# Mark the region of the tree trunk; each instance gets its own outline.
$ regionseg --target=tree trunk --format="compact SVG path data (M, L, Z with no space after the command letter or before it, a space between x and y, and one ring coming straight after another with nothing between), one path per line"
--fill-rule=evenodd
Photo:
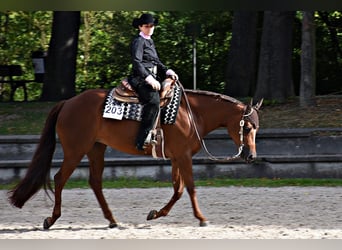
M315 74L316 70L315 61L315 34L314 15L314 11L303 11L302 30L301 58L301 71L300 94L300 107L306 107L315 104L314 97L315 93L316 79Z
M80 11L54 11L53 18L52 31L46 63L46 73L44 81L43 90L41 99L45 101L56 101L69 98L75 95L75 85L76 63L78 39L78 36L80 24Z
M257 11L234 11L234 18L232 26L232 38L229 55L228 56L228 65L226 71L226 79L225 94L236 97L244 97L252 95L252 91L255 85L256 77L256 52L257 30Z
M255 99L259 99L263 98L280 102L284 102L289 97L294 95L294 89L292 75L292 42L293 24L295 12L291 11L285 11L281 12L275 11L264 11L264 17L259 62L258 76L256 92L254 96Z

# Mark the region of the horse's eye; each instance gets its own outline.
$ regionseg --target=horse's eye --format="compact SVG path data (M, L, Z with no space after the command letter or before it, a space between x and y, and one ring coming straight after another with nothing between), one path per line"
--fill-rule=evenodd
M246 126L243 128L245 134L248 134L251 130L251 128Z

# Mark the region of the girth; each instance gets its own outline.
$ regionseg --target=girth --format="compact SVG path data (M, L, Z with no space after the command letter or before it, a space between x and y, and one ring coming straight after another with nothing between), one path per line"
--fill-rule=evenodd
M132 103L138 103L140 102L138 96L138 95L133 89L126 79L122 80L121 84L116 87L113 92L113 98L121 102ZM160 96L160 107L163 107L167 105L170 100L171 100L174 93L174 91L175 81L169 78L168 78L164 80L162 84L161 83L162 88L159 92Z

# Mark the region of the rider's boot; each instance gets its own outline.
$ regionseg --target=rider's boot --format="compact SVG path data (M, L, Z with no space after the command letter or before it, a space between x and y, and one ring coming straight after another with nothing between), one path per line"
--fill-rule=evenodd
M159 111L159 95L157 92L150 93L148 93L154 96L147 102L145 102L142 113L142 119L140 123L140 127L136 139L136 148L139 150L143 150L146 148L146 144L150 144L155 141L152 131L155 125L155 122L157 118Z

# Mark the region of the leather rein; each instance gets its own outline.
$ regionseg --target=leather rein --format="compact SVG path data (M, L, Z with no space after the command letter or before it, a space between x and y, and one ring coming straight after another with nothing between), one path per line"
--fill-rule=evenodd
M244 113L239 123L240 127L239 133L240 143L237 154L234 155L229 157L223 158L219 158L215 156L212 155L208 150L206 146L205 142L201 137L198 130L197 125L193 118L194 117L184 88L182 84L178 81L184 95L185 100L187 107L187 111L191 124L194 128L197 138L199 141L203 150L207 155L207 157L211 160L219 162L229 162L237 159L240 157L243 150L244 145L243 140L243 130L245 122L246 117L247 118L253 113L255 109L252 107L251 111L247 114Z

